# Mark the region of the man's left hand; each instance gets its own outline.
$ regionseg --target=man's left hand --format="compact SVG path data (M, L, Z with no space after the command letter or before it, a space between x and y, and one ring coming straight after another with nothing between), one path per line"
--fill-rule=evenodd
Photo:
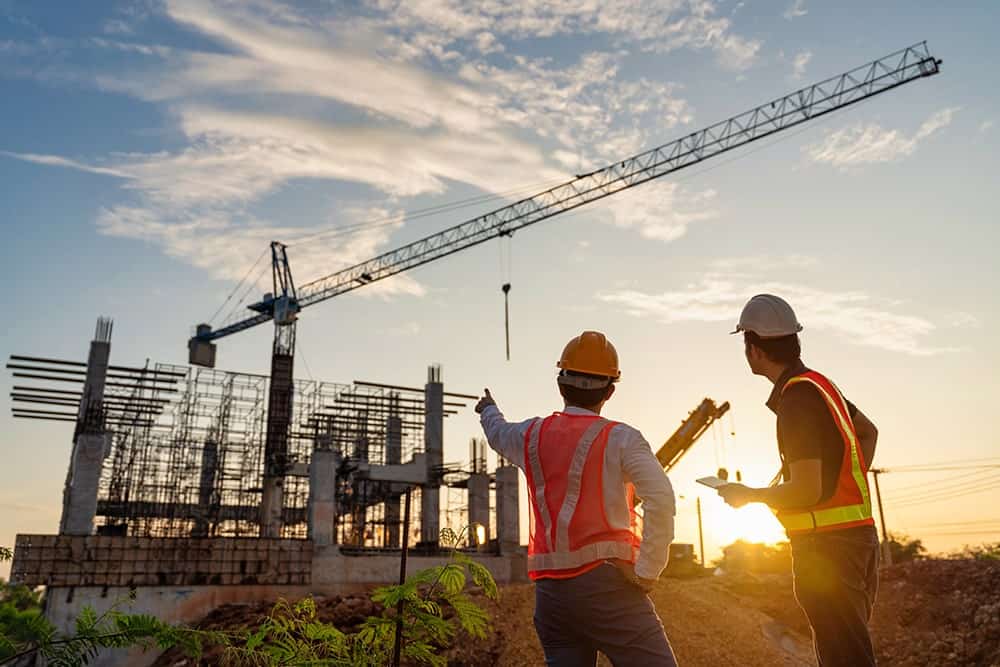
M742 484L734 483L730 483L718 488L717 491L726 503L735 508L740 508L751 502L757 502L756 489L752 489Z

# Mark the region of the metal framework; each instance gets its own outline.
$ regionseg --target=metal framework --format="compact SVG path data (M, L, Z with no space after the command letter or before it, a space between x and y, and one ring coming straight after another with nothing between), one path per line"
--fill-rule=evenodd
M99 486L97 528L98 534L152 537L258 537L261 533L261 503L266 470L263 454L267 433L267 410L271 381L267 376L157 363L143 368L110 366L101 413L78 416L86 363L14 355L6 365L18 382L11 391L13 417L77 423L78 432L84 423L111 433L111 450L104 463ZM285 453L280 538L307 538L308 465L317 446L336 450L340 455L337 485L336 530L340 544L362 548L399 548L401 485L371 480L355 473L364 465L402 464L424 450L424 389L357 381L351 384L298 380L293 383ZM467 404L469 397L446 392L445 418ZM419 536L420 518L411 527Z
M940 61L931 55L924 41L841 74L801 89L658 147L578 177L572 180L327 276L300 286L294 306L295 311L458 252L495 238L504 236L554 216L693 165L919 79L939 73ZM208 342L267 322L275 316L275 308L261 308L267 301L253 307L259 314L229 322L215 331L203 324L194 340Z

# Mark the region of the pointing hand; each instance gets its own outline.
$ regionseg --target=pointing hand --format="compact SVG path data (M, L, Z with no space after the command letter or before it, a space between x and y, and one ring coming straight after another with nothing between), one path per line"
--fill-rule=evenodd
M482 413L485 408L491 405L495 406L496 404L488 388L484 389L485 394L478 402L474 408L476 413L478 414Z

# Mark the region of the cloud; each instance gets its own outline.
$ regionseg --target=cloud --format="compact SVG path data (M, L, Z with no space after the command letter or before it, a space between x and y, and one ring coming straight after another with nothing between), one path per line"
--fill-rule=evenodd
M808 334L813 331L832 331L850 343L918 356L932 355L955 350L931 345L928 340L939 327L926 318L899 311L899 305L883 297L877 297L861 291L833 290L811 285L803 281L787 282L773 280L759 273L753 276L723 272L714 272L703 275L694 283L683 288L654 293L633 289L624 289L598 294L597 298L606 303L616 304L633 316L653 318L663 323L694 322L719 323L720 332L736 321L743 304L756 293L772 293L780 295L791 303Z
M791 20L805 15L809 12L805 7L805 0L793 0L792 4L787 8L783 14L783 17L787 20Z
M83 163L67 158L59 156L29 153L21 153L6 151L0 151L0 155L3 155L25 161L48 166L59 166L96 174L112 176L120 178L130 178L129 174L114 168L96 166Z
M25 152L7 154L18 159L121 178L122 200L102 207L96 219L101 233L148 242L220 279L238 279L271 238L287 238L362 219L357 210L376 207L398 212L410 197L443 195L456 183L493 193L524 189L527 174L538 183L561 181L661 142L666 132L692 122L694 113L677 82L622 75L630 50L666 53L681 49L712 54L725 68L746 69L755 59L762 43L738 33L709 0L646 0L636 5L570 0L559 4L373 0L347 16L344 9L259 1L163 0L135 12L122 11L103 25L105 34L60 47L65 57L44 71L50 76L126 94L159 106L180 138L167 150L145 153L111 153L87 160ZM681 190L673 183L655 183L617 197L602 208L611 223L663 242L681 237L691 225L715 218L714 191ZM260 205L292 183L305 180L345 183L363 189L352 211L311 226L260 213ZM389 246L402 222L340 235L332 264L364 260ZM588 51L558 59L518 55L519 40L585 35ZM200 38L166 45L143 43L138 36L154 12ZM297 276L328 274L332 263L296 249ZM395 289L416 295L420 285L399 279ZM99 58L74 59L72 49L87 49ZM98 61L89 71L71 63Z
M601 205L601 209L610 214L610 221L617 227L637 230L643 238L666 242L673 241L685 235L690 225L717 219L718 211L712 207L717 194L711 189L693 191L672 181L650 183L616 195Z
M914 153L920 142L950 124L959 107L950 107L937 112L925 121L911 137L898 130L886 130L876 124L858 125L831 132L821 141L803 148L807 156L813 162L829 164L843 170L867 164L890 162L904 158Z
M643 51L666 53L679 49L712 50L722 66L739 70L752 66L762 42L735 34L730 19L716 15L716 3L709 0L647 0L631 3L596 3L589 0L567 0L558 3L528 2L491 2L471 3L458 0L425 0L418 2L403 0L377 0L373 3L384 17L382 24L399 32L410 47L410 54L445 53L459 42L476 39L480 32L486 30L510 39L520 40L568 35L607 35L623 44Z
M819 260L815 257L797 254L778 256L759 255L714 259L710 264L711 268L718 271L734 272L754 271L802 270L816 268L819 264Z
M986 120L981 123L978 130L982 133L989 131L994 125L994 120Z
M101 209L96 222L102 234L133 239L161 246L167 255L190 263L216 278L235 282L247 275L247 267L256 266L249 276L249 284L257 287L249 292L248 299L253 300L270 289L269 257L260 254L274 238L289 240L289 257L297 276L324 276L365 260L375 255L402 224L402 212L365 205L341 205L328 222L336 222L339 227L357 230L350 234L327 233L325 239L297 245L295 239L316 233L315 228L275 227L256 219L234 220L229 212L203 209L196 212L180 212L167 208L118 206ZM364 290L363 294L384 296L401 295L422 296L425 292L423 287L407 275L398 275L374 284ZM364 224L377 220L380 224Z
M811 60L813 55L811 51L806 50L798 53L794 56L792 61L793 73L793 78L799 79L804 75L806 67Z

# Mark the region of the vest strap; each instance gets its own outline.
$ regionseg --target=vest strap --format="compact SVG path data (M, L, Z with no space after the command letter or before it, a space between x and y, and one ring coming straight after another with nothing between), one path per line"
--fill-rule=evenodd
M630 542L616 541L601 541L588 544L572 551L529 554L527 558L527 567L530 572L544 570L560 570L576 568L598 560L614 558L629 561L633 559L633 548Z
M827 379L837 397L832 396L822 384L808 375L799 375L789 379L784 388L796 382L808 382L818 390L830 408L831 412L839 427L844 444L848 448L851 468L850 473L862 499L860 504L843 505L809 511L778 512L777 516L788 533L806 532L835 526L872 520L872 511L870 495L860 460L859 452L860 446L858 442L854 425L846 409L846 402L835 385ZM841 483L838 479L838 489Z
M545 542L548 551L552 550L551 528L552 524L545 495L545 483L538 450L541 430L545 421L539 418L532 427L527 449L528 463L531 469L534 483L534 492L538 513L541 520Z

